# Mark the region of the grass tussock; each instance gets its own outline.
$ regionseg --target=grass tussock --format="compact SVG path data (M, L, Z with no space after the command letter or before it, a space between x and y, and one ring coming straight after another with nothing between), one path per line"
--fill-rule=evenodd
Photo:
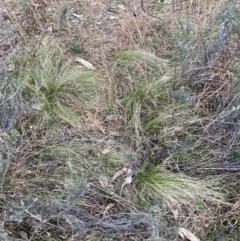
M63 120L74 126L80 126L80 115L89 107L88 102L92 96L96 94L98 78L96 72L91 71L75 64L71 57L66 56L62 48L54 43L49 39L45 39L38 50L35 54L35 60L29 65L26 73L24 85L25 87L25 91L32 99L32 108L42 114L43 121L50 119L59 120Z
M152 118L162 110L165 101L169 101L173 85L171 68L168 65L167 61L160 58L155 55L142 50L130 50L128 51L123 51L116 54L117 59L113 67L113 71L117 79L122 80L117 85L115 91L117 91L117 97L116 101L118 102L119 106L123 108L127 125L126 128L134 128L128 130L133 132L134 141L139 142L144 134L144 127L149 118ZM125 68L124 72L120 71Z
M174 173L160 166L154 166L142 172L138 173L135 180L140 193L146 195L146 199L150 197L154 202L159 201L164 203L170 207L184 205L195 205L198 201L198 203L202 203L206 201L215 202L221 202L223 198L220 193L214 191L209 182L186 177L185 175L181 174Z

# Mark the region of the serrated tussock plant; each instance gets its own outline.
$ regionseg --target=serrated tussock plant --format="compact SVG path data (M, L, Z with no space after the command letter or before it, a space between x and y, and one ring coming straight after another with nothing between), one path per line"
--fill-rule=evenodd
M32 107L36 110L43 114L43 118L46 119L63 120L74 126L79 126L79 117L86 106L88 101L92 99L92 97L95 93L96 87L96 80L97 76L96 72L88 70L76 65L73 60L74 59L68 57L60 46L48 39L45 39L38 50L35 55L36 59L32 63L29 64L25 78L25 89L28 95L30 91L32 97L35 101Z
M113 70L116 77L120 81L117 84L117 94L118 99L121 99L121 105L124 105L126 122L128 126L127 129L133 133L132 137L137 144L141 141L142 136L144 136L145 132L144 128L145 122L156 117L170 98L170 93L172 90L172 75L173 73L167 61L158 57L154 54L143 50L128 50L122 51L116 53L117 60L116 61Z
M223 200L221 194L214 190L211 185L211 182L207 182L202 180L193 179L181 174L174 173L170 171L159 165L158 166L154 166L144 171L137 174L135 181L137 189L141 191L141 195L145 195L146 197L150 197L154 200L161 201L171 208L173 206L177 204L187 204L192 205L197 202L202 203L206 201L217 202Z

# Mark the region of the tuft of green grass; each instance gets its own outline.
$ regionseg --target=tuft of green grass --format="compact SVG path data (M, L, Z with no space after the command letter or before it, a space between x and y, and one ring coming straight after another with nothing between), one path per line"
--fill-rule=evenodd
M69 40L66 45L68 45L66 46L74 52L79 54L86 55L87 53L87 51L77 42L79 41L73 40Z
M36 53L35 58L28 66L25 77L25 87L24 91L33 103L32 108L41 113L44 120L63 120L72 125L73 126L79 126L80 116L86 106L87 103L95 93L97 81L96 82L97 73L75 65L73 59L67 56L62 48L58 44L54 43L50 40L45 39Z
M62 28L63 28L63 27L67 20L67 15L68 7L66 3L62 4L60 11L60 16L59 27Z
M127 126L127 128L132 134L134 142L139 143L144 135L145 133L144 127L149 120L154 118L159 115L165 105L169 102L172 89L172 71L166 60L159 58L153 54L143 50L129 50L116 53L117 59L114 68L114 72L119 82L117 85L117 98L121 100L120 105L124 107Z
M125 61L129 62L134 61L136 64L141 62L142 61L143 61L148 65L159 70L162 75L165 71L167 67L167 61L157 57L155 54L139 49L141 50L134 50L120 51L116 53L116 58L117 56L118 61Z
M223 198L221 194L216 191L214 191L209 181L208 183L202 180L198 180L190 178L181 174L173 173L167 170L163 166L157 165L159 166L154 166L142 172L138 173L135 179L136 186L139 192L147 197L149 197L158 202L161 201L171 208L177 204L185 204L192 205L198 203L202 203L206 201L221 201Z

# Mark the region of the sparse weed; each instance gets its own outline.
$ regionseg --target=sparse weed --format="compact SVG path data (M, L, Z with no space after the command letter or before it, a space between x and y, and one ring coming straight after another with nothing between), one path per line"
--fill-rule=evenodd
M67 45L67 47L71 49L74 53L83 54L81 55L86 55L87 51L75 40L72 40L68 41L66 45Z
M66 3L62 4L60 11L60 16L59 27L62 28L63 28L66 23L67 19L67 15L68 7Z

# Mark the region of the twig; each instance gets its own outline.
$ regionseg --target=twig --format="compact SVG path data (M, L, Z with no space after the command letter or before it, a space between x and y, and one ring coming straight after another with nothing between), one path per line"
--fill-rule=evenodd
M11 153L8 152L7 155L6 163L6 167L3 174L0 188L0 192L3 193L3 189L5 181L6 175L8 171L10 164L10 159Z
M55 228L59 229L63 231L65 231L64 228L62 228L53 224L50 223L46 220L42 220L40 216L39 218L38 216L33 214L27 210L25 210L26 213L30 215L30 217L35 219L41 222L42 223L46 224Z
M165 23L164 19L158 16L155 16L147 11L144 6L144 2L145 1L141 0L141 8L143 12L147 15L151 17L159 20L163 23Z

